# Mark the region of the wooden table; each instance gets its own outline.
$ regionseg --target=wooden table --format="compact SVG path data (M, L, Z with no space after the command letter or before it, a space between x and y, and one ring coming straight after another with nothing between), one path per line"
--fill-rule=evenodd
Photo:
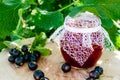
M51 43L47 43L46 47L50 48L52 50L52 54L49 56L43 57L42 56L38 62L38 66L40 67L36 68L42 70L45 74L45 76L49 78L51 80L84 80L88 77L88 73L92 70L93 70L95 66L91 68L87 69L74 69L73 67L71 71L67 73L63 73L61 70L61 66L64 62L64 60L61 55L60 52L58 45L55 43L49 42ZM8 62L8 58L9 54L7 50L3 50L0 54L0 80L34 80L33 75L33 71L30 71L28 68L28 66L26 62L22 67L16 67L15 64L12 64ZM97 65L99 65L103 67L104 69L104 73L100 78L99 80L120 80L120 52L117 51L115 52L104 51L102 56L100 60L98 61Z

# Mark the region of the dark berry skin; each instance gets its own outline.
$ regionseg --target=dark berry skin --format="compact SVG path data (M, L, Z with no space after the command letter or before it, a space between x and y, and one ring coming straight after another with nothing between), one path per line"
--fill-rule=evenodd
M90 77L85 80L96 80L94 78Z
M98 79L100 75L98 71L94 70L90 72L89 75L92 79L93 78Z
M15 57L11 55L11 56L8 57L8 61L12 63L16 62L15 61Z
M70 71L71 69L71 65L67 63L64 63L61 68L64 73L66 73Z
M34 70L33 76L35 80L40 80L43 76L44 78L44 73L40 70L36 70L35 72Z
M43 77L39 80L49 80L47 77Z
M30 70L34 70L37 69L38 65L36 64L37 63L32 61L28 63L28 66Z
M29 61L33 61L37 62L37 57L34 55L30 55L29 57Z
M10 48L9 51L10 55L13 55L14 48Z
M16 57L20 56L21 52L19 50L15 49L13 50L13 54L11 54L15 57Z
M99 66L97 66L96 65L95 70L99 72L100 75L104 74L103 73L103 68Z
M28 46L27 45L23 45L21 48L21 51L26 52L28 52Z
M29 55L29 53L25 53L23 56L24 62L28 62L29 60L30 53Z
M36 51L34 51L33 54L34 55L38 58L36 59L40 58L41 54L40 56L40 52Z
M22 66L24 64L23 57L17 57L15 60L15 64L19 66Z

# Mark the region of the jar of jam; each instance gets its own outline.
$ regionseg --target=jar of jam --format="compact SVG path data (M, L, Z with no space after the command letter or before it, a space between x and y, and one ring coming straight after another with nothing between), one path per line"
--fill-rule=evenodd
M89 12L84 12L86 13L80 13L74 17L67 16L65 19L63 27L64 27L64 31L60 39L60 48L62 55L66 62L70 64L74 67L81 68L88 68L94 66L99 59L101 57L104 43L104 38L101 27L101 22L99 18L93 14Z

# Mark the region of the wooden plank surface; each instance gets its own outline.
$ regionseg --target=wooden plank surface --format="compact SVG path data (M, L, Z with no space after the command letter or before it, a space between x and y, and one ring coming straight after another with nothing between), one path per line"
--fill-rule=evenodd
M41 57L39 61L38 62L38 66L40 67L36 68L42 70L45 74L45 76L49 78L51 80L86 80L87 76L88 78L88 73L92 70L93 70L95 66L91 68L87 69L74 69L73 67L71 71L67 73L63 73L61 70L61 66L64 62L64 60L61 55L59 48L56 43L54 43L50 42L49 44L48 42L46 47L50 48L52 51L52 55L44 57ZM0 80L34 80L33 75L33 71L30 71L28 68L28 66L26 62L22 67L16 67L15 65L8 62L8 58L9 54L8 51L4 50L0 53ZM116 52L103 51L103 54L101 58L98 62L97 65L99 65L103 67L104 69L104 73L100 78L99 80L120 80L120 52L116 51Z

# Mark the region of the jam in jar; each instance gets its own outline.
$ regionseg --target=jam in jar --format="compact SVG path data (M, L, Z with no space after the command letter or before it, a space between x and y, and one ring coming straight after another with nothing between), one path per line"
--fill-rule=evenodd
M88 12L84 12L86 13L80 13L74 17L73 18L69 16L66 17L65 20L63 27L64 27L64 31L60 39L60 48L62 55L66 62L70 64L74 67L81 68L88 68L94 66L99 59L101 57L104 43L104 39L103 34L101 31L101 22L99 18L93 14Z

